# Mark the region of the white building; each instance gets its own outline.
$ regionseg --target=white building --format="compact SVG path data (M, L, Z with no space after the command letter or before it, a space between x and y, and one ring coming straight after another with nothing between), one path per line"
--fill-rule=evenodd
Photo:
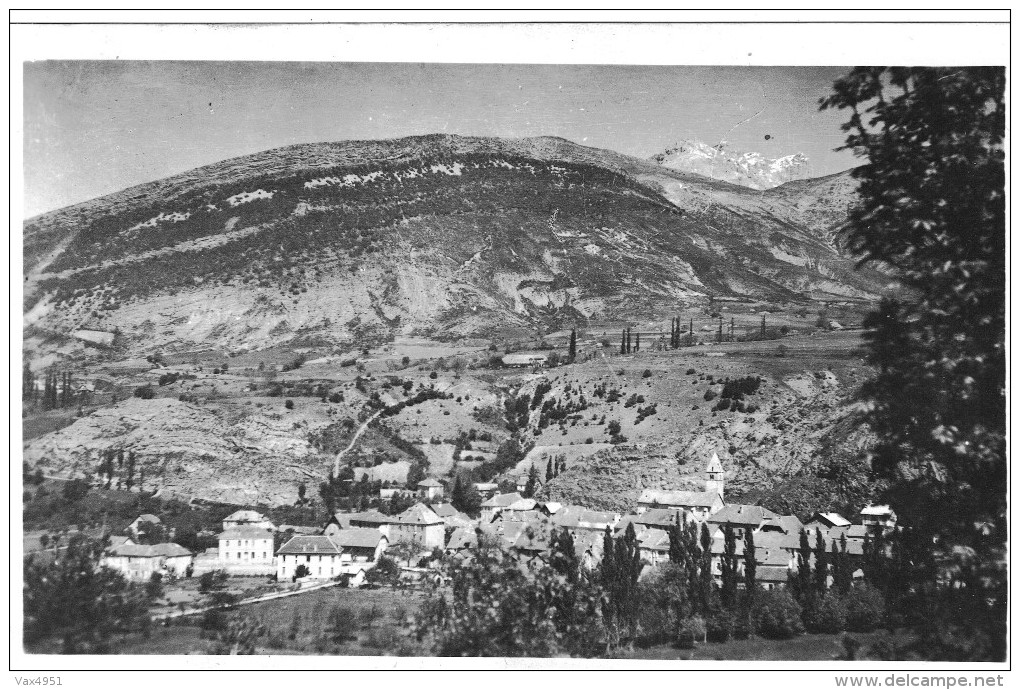
M120 572L129 580L138 581L148 581L155 572L166 576L172 575L183 576L193 560L193 553L178 544L166 543L151 545L142 545L130 543L124 543L109 550L103 560L103 565Z
M861 522L870 532L875 527L881 527L883 532L887 532L895 528L897 520L896 514L889 505L873 505L863 508L860 514Z
M277 551L277 577L280 582L293 579L298 575L298 566L304 566L308 571L302 575L317 579L331 579L344 573L342 560L343 548L328 535L316 535L310 536L303 535L293 537Z
M275 571L274 546L274 538L272 532L264 528L247 525L227 529L218 535L219 547L219 566L231 574L246 575L268 574Z

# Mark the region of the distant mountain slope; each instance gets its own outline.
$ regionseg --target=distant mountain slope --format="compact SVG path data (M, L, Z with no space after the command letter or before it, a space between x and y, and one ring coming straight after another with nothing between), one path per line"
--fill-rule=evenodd
M506 328L564 324L588 318L622 318L673 312L679 305L699 302L711 293L780 301L808 299L874 299L886 280L876 272L859 272L834 243L832 228L842 223L854 189L841 182L757 191L551 137L515 140L434 135L387 141L296 145L225 161L30 219L25 225L26 324L47 332L66 333L83 325L119 330L138 352L194 345L261 348L285 342L346 341L398 333L436 336L487 335Z
M768 189L795 180L811 176L809 159L800 152L774 159L768 158L759 153L737 151L729 148L725 142L715 145L689 140L684 140L650 158L656 163L672 170L694 173L708 177L755 189Z

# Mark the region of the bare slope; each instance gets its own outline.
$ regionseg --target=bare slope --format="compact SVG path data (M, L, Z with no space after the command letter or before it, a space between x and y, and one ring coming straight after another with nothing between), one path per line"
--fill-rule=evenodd
M197 346L258 349L282 343L353 341L388 335L484 336L504 326L557 327L587 319L625 318L635 313L670 313L678 306L725 294L784 302L805 299L873 299L885 281L873 272L857 272L833 241L831 232L853 191L842 187L791 195L762 193L556 138L510 140L428 135L392 141L299 145L229 160L31 219L25 225L26 312L34 329L64 335L82 326L120 331L123 343L137 353Z

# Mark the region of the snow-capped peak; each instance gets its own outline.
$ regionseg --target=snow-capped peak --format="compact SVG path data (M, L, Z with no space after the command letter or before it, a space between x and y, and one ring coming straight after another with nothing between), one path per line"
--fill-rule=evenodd
M742 152L729 149L726 140L716 145L709 145L698 141L684 140L650 158L667 168L695 173L716 179L757 189L767 189L793 180L811 177L809 160L803 153L797 153L771 159L758 152Z

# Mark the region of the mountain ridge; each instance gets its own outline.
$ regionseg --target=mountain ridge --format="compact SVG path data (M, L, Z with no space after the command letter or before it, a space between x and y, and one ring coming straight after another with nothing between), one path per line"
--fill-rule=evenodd
M629 312L660 314L719 295L786 302L816 299L876 299L886 281L879 273L857 271L834 238L857 189L850 173L831 175L820 191L810 184L759 191L552 137L514 139L429 135L388 140L298 144L234 158L31 218L25 224L26 322L51 333L68 333L89 323L124 332L137 349L201 343L254 349L307 338L345 341L398 334L484 337L502 328L558 327L571 322L627 318Z

